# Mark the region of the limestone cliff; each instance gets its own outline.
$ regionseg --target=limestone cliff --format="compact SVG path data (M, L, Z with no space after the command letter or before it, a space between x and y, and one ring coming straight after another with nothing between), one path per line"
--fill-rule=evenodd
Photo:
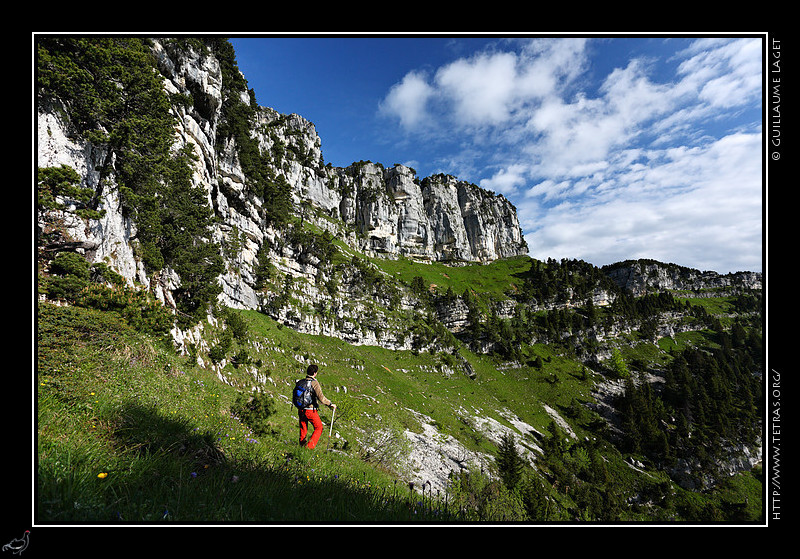
M757 272L742 272L723 274L711 271L702 271L673 264L659 262L652 260L643 259L634 261L629 260L603 267L603 271L622 288L637 296L660 291L684 291L693 292L694 296L701 297L706 293L714 293L719 297L720 291L733 292L744 289L762 289L762 275Z
M435 176L419 180L413 170L400 164L386 169L379 163L355 163L345 169L324 165L320 139L313 124L297 114L283 115L268 107L256 107L249 131L265 158L268 173L288 183L294 213L305 222L330 232L360 253L391 258L402 256L420 260L458 263L481 262L528 253L514 208L507 199L450 176ZM255 284L259 252L266 251L279 270L295 277L318 275L320 263L299 259L305 251L290 248L285 232L264 219L262 208L268 201L259 196L246 172L235 140L219 141L217 132L225 119L225 105L233 98L253 108L253 98L243 89L228 84L220 61L212 52L197 45L155 39L150 45L166 91L175 98L191 99L171 106L175 117L175 150L188 147L196 157L192 165L192 181L204 189L208 203L216 217L212 238L222 247L226 265L219 281L222 287L221 302L234 307L257 308L262 303ZM99 207L106 211L102 219L85 221L64 215L69 238L91 248L86 254L93 262L103 261L117 269L130 282L140 282L167 303L181 279L169 268L157 274L146 273L135 251L136 223L121 211L117 188L104 187ZM77 170L86 186L95 187L106 153L70 130L71 126L58 108L38 107L37 161L40 168L65 164Z

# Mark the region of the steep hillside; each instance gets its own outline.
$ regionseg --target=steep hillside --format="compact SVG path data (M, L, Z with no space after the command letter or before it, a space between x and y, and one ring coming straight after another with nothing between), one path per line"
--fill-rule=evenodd
M346 464L349 477L345 490L325 494L332 521L387 520L374 504L390 492L408 510L396 483L430 499L424 520L643 520L757 520L761 517L759 479L751 471L760 459L763 302L759 274L730 279L650 261L627 262L601 269L579 260L541 261L529 259L513 206L503 198L447 175L418 179L413 169L361 161L343 169L323 164L320 139L307 119L256 106L226 40L47 39L38 44L37 248L39 306L38 431L42 520L156 520L158 505L192 489L179 477L185 468L207 467L221 476L194 496L194 505L159 520L233 520L234 504L211 505L233 490L222 482L247 470L249 481L235 487L244 521L292 521L292 514L251 503L267 484L275 501L284 504L310 459L329 475ZM325 393L339 405L327 451L310 458L296 446L296 415L287 398L292 384L311 362L320 365ZM96 465L88 458L73 471L62 469L64 455L96 456L122 472L126 458L136 457L136 477L120 475L106 492L88 488ZM140 501L130 498L135 485L159 478L157 493ZM367 503L356 519L347 516L341 503L357 493ZM75 510L79 498L61 490L89 491L91 506ZM353 489L367 475L380 489ZM158 478L160 459L169 464L171 474ZM222 439L219 422L237 435ZM137 416L153 428L132 427ZM332 480L316 485L329 492ZM64 343L53 333L64 327Z
M67 310L44 302L40 310L39 443L48 505L42 509L42 520L95 519L113 506L124 507L123 520L152 520L157 511L143 505L95 495L97 512L75 511L61 502L56 485L70 481L57 465L69 447L76 456L110 444L112 456L80 462L78 473L88 480L109 469L98 464L115 463L114 495L125 494L139 476L151 477L165 460L176 470L164 479L191 491L177 471L192 472L210 465L202 456L219 453L220 459L210 464L216 475L249 479L240 487L248 521L292 520L292 512L267 510L249 501L262 499L261 477L288 467L286 484L306 469L310 459L320 476L337 475L349 485L367 478L377 494L423 494L439 507L459 505L461 513L448 520L516 520L671 521L758 520L760 516L760 481L750 470L759 459L758 429L729 431L717 427L713 409L705 407L703 423L694 417L690 426L676 411L677 396L686 386L672 378L684 361L695 393L705 384L717 405L728 407L720 417L754 422L761 414L745 415L745 397L731 393L758 364L758 333L739 318L729 329L694 328L654 341L645 340L639 330L626 330L609 308L597 308L598 320L615 324L604 342L621 351L619 357L597 362L577 357L574 340L580 338L561 308L539 313L554 340L518 344L519 355L512 357L454 337L445 351L404 350L352 344L331 336L302 334L257 311L219 310L216 321L204 322L182 356L171 350L142 350L88 314L75 321L58 317ZM334 427L316 453L302 454L296 443L296 415L288 400L293 383L311 362L320 365L326 395L338 404L336 417L324 409L323 422ZM710 315L694 307L685 320L729 321L740 300L703 298L691 302L714 305ZM167 502L173 520L196 521L230 513L212 508L175 512L178 495L165 486L154 500ZM117 441L132 402L147 410L154 429L138 427L134 442ZM476 287L507 278L507 269L491 265L470 277L466 267L457 281ZM327 521L399 520L370 507L353 518L333 506ZM236 409L236 401L266 394L270 409L249 419ZM523 480L512 493L503 480L509 440ZM127 476L129 453L139 454L142 444L161 461ZM729 355L713 367L697 360L696 348L707 348L703 355ZM201 459L178 450L200 444ZM177 421L176 430L160 433L162 421ZM725 378L732 363L739 372L736 384ZM155 322L126 320L144 330ZM192 432L203 436L198 443L187 437ZM435 267L417 266L424 273L434 273ZM749 404L756 407L760 397L754 392ZM213 487L203 486L202 501ZM123 316L131 305L117 306ZM344 490L336 498L351 499Z

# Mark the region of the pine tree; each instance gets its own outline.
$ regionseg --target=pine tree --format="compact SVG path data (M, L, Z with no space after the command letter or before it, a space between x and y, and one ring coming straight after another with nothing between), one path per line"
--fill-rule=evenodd
M507 433L503 435L498 451L497 463L499 474L506 487L510 490L514 490L520 481L522 476L524 463L516 447L514 435Z
M630 373L626 364L619 350L616 348L612 351L611 364L612 369L618 378L630 378Z
M522 501L528 519L534 521L545 521L549 520L550 512L550 503L544 486L537 476L531 476L526 482L522 489Z

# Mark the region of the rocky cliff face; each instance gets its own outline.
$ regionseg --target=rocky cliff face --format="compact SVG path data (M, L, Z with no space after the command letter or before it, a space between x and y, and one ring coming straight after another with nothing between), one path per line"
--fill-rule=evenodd
M306 190L303 197L314 206L320 208L332 217L339 217L345 225L353 228L359 235L358 248L365 252L393 257L399 255L424 261L442 261L450 263L485 262L527 253L527 246L521 232L515 209L506 199L450 176L438 175L419 181L412 169L399 164L386 170L378 164L368 163L337 170L329 182L334 188Z
M637 296L665 290L694 292L696 296L702 296L702 291L715 290L715 296L720 296L720 290L730 292L745 289L762 289L762 274L755 272L738 272L723 275L712 271L701 271L672 264L667 264L650 260L637 260L620 262L603 268L604 272L622 288Z
M437 176L419 180L412 169L399 165L389 168L373 163L359 163L343 169L323 165L320 139L312 123L298 115L282 115L270 108L258 107L251 133L262 152L271 154L270 171L276 176L282 175L290 187L295 212L306 220L342 239L354 249L365 254L453 263L484 262L528 252L514 208L506 199L449 176ZM212 238L223 247L227 271L218 279L222 285L221 302L234 307L257 309L262 302L255 288L257 257L262 247L270 251L269 256L281 272L297 277L317 277L321 263L302 258L306 252L288 247L282 233L263 221L259 209L265 202L253 193L238 157L235 142L217 145L217 130L222 117L225 87L219 59L191 48L174 49L166 41L155 41L152 48L167 92L191 97L192 104L176 104L176 150L188 146L197 157L192 169L194 183L203 187L217 218ZM121 272L129 281L142 283L167 303L180 280L170 269L148 277L136 256L131 241L136 236L136 225L121 213L115 188L105 188L100 207L107 211L101 220L66 224L71 238L92 249L86 254L94 261L104 261ZM104 154L93 145L70 134L70 127L56 111L39 110L37 163L41 168L64 164L75 168L89 187L95 184ZM249 94L241 91L241 101L250 105Z

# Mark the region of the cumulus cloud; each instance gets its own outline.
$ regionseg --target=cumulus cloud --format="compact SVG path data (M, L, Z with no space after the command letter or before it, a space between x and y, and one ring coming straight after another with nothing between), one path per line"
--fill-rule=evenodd
M488 179L484 179L479 182L480 186L486 189L506 195L511 194L516 192L520 186L523 186L526 182L525 172L526 168L524 165L511 165L499 170L497 173Z
M411 130L416 129L426 121L427 105L429 100L434 93L433 89L426 81L424 75L412 72L403 77L401 82L392 87L380 107L382 112L397 117L404 128Z
M529 104L553 95L562 87L576 77L585 61L585 39L564 39L556 42L549 40L536 40L523 44L519 51L499 51L479 52L467 58L458 59L436 70L431 76L415 71L410 72L391 88L381 105L382 114L398 119L402 126L409 131L416 131L426 123L426 119L433 119L442 125L441 129L444 134L454 126L464 130L471 127L502 126L508 125L512 118L520 118Z
M471 59L458 60L442 68L436 73L435 80L436 87L443 99L452 104L453 118L458 122L468 125L500 125L507 121L510 116L516 101L516 56L511 53L494 53L492 54L480 54Z
M508 49L482 52L452 62L427 75L408 73L389 93L383 103L384 113L398 119L407 131L441 132L442 137L455 138L463 157L451 154L450 161L467 161L469 166L451 169L453 174L463 177L477 173L479 185L508 196L515 203L533 255L583 258L598 264L636 257L663 259L685 265L721 271L761 269L761 145L760 110L762 67L760 39L700 39L671 54L672 75L656 72L655 65L666 61L636 56L588 79L595 47L591 40L566 38L510 43ZM726 120L751 106L757 108L754 121L725 125Z
M569 184L546 181L530 189L528 206L521 204L522 212L534 210L537 216L528 224L527 240L535 257L582 258L600 265L630 258L651 258L718 271L760 270L762 238L760 177L761 171L760 159L751 156L760 152L762 142L760 133L734 133L703 147L666 149L648 153L649 165L635 165L619 171L601 188L594 189L590 196L578 198L569 195ZM545 210L536 206L552 199L556 202Z

